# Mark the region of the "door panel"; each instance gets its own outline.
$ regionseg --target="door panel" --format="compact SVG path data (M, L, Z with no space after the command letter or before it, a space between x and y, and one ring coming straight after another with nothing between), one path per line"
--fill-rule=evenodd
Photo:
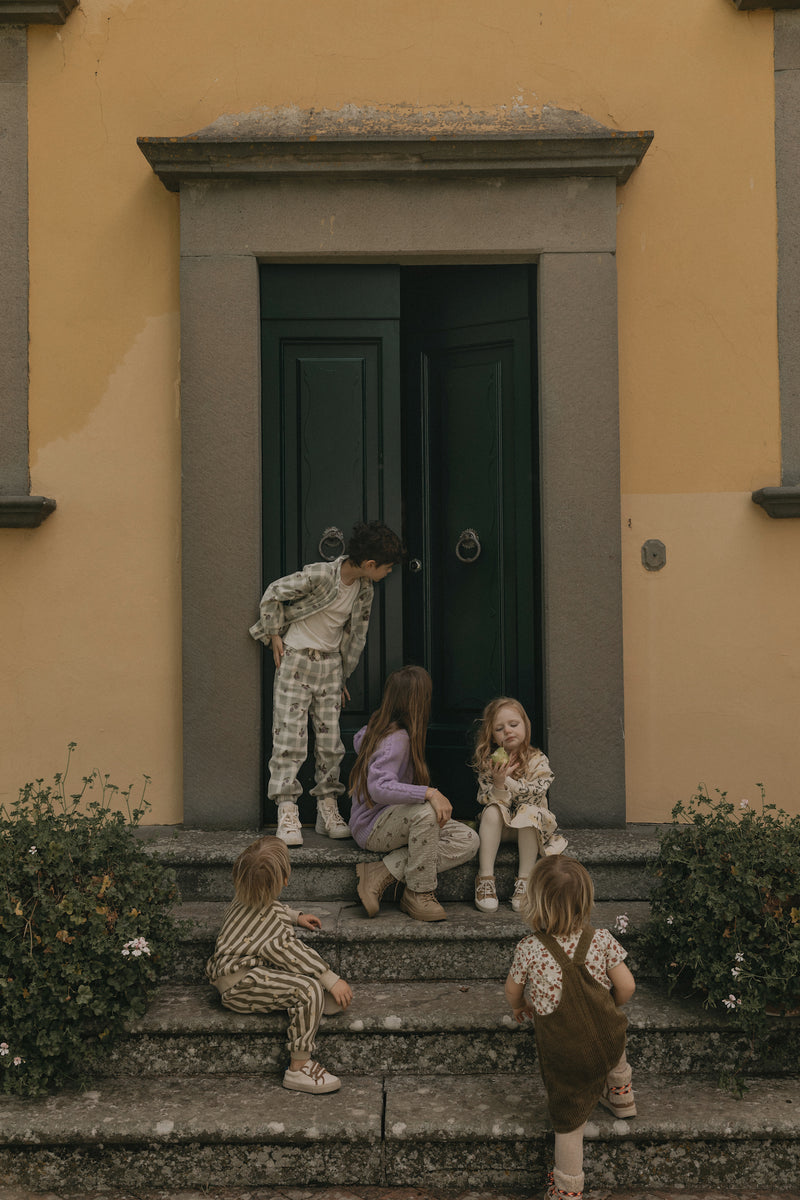
M468 766L475 720L489 698L504 691L519 697L534 717L538 710L536 545L538 521L533 464L535 460L531 349L532 281L528 267L415 268L346 266L262 268L264 439L264 582L320 558L321 533L333 524L346 535L355 520L379 518L403 533L411 561L377 587L365 657L350 683L352 702L341 719L345 746L378 703L386 673L408 661L425 665L433 675L435 695L427 753L435 781L454 803L458 816L475 816L474 779ZM265 742L269 754L272 666L265 673ZM476 530L481 549L461 539L460 559L455 549L466 530ZM301 778L306 792L313 783L313 770L307 765ZM303 820L313 819L312 804L301 805ZM353 756L347 755L341 776L345 782ZM340 549L326 542L332 557Z
M326 529L336 526L346 540L355 521L377 518L400 530L400 455L399 320L340 319L341 308L386 311L392 288L385 272L362 279L355 268L347 268L347 304L337 303L327 271L320 282L316 268L263 269L262 292L269 290L269 301L261 307L272 315L262 321L263 452L264 456L264 584L322 558L333 558L344 551L334 538L321 542ZM390 577L376 589L367 648L348 685L352 700L342 714L342 733L346 748L380 700L385 674L402 662L401 579ZM271 753L272 663L267 653L264 676L264 764ZM299 775L306 794L313 785L313 754ZM301 313L304 296L317 315L310 319L290 319ZM314 802L301 802L302 819L313 820ZM343 763L342 779L345 783L354 757L350 752ZM266 820L275 820L272 811L265 812Z
M534 442L528 269L524 268L450 268L421 275L413 301L406 293L417 324L407 339L408 406L407 410L408 482L405 511L409 555L421 559L422 571L406 576L404 621L407 652L430 667L435 683L428 756L435 779L453 802L457 815L475 814L475 781L469 766L477 719L488 700L501 693L518 696L538 726L536 643L538 612L535 560ZM501 322L489 319L497 312L508 318Z

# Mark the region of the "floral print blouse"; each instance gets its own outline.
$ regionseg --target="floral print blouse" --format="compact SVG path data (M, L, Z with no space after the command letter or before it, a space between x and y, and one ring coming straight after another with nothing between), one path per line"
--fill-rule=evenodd
M520 941L516 948L510 972L511 978L518 984L530 984L531 1004L538 1015L547 1015L557 1008L562 992L562 969L535 935L531 934ZM586 967L594 978L610 991L612 985L607 973L627 958L627 952L616 940L608 930L598 928L595 932L586 957ZM570 958L574 956L582 930L568 936L555 939Z

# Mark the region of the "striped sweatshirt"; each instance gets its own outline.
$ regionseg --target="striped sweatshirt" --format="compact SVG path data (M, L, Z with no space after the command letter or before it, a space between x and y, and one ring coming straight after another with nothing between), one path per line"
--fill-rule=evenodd
M298 938L293 929L301 913L276 900L264 907L251 908L234 899L225 914L214 952L206 965L206 974L211 983L222 993L242 979L255 967L271 968L285 973L315 977L327 991L340 979L313 949Z

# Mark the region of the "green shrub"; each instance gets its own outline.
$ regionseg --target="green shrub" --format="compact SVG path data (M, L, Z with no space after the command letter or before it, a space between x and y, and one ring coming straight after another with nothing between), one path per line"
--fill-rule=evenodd
M725 1009L734 1023L756 1038L768 1028L768 1005L780 1011L796 1009L800 998L800 817L791 817L765 801L763 787L759 783L760 805L743 799L737 806L718 790L713 799L702 786L687 806L679 802L672 811L675 824L661 832L659 852L652 869L658 882L651 898L651 917L645 932L645 945L651 959L659 966L670 988L702 993L706 1006Z
M133 831L149 806L145 800L146 779L137 805L132 786L122 792L96 771L84 778L80 792L67 795L67 769L48 787L39 779L24 786L10 810L0 807L0 1083L4 1092L32 1096L66 1083L81 1084L130 1019L142 1015L155 989L157 979L172 954L176 939L170 908L177 897L174 875L151 857ZM124 800L126 814L111 809L112 802ZM89 798L98 787L99 798Z

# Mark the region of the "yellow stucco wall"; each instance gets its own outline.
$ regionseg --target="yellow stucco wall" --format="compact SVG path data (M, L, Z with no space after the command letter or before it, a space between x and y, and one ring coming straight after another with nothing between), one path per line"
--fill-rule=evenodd
M83 0L64 27L29 32L31 490L57 498L59 509L39 530L0 532L0 626L5 630L0 725L8 734L0 775L0 800L8 799L22 780L59 768L67 741L80 743L78 771L96 764L124 783L143 770L152 776L153 821L181 819L178 328L178 201L156 180L136 146L136 135L186 134L225 114L264 106L339 107L345 104L443 106L550 105L579 110L613 128L656 130L644 163L619 193L618 241L628 802L629 820L658 820L701 779L745 796L762 779L778 804L799 809L800 745L794 731L800 664L791 599L797 593L800 521L772 522L748 500L751 488L779 482L780 450L775 304L776 280L771 13L741 14L726 0L679 0L656 6L625 0L502 0L488 8L475 0L309 1L300 6L268 0L205 0ZM642 570L639 547L650 536L666 542L669 564L657 575Z

